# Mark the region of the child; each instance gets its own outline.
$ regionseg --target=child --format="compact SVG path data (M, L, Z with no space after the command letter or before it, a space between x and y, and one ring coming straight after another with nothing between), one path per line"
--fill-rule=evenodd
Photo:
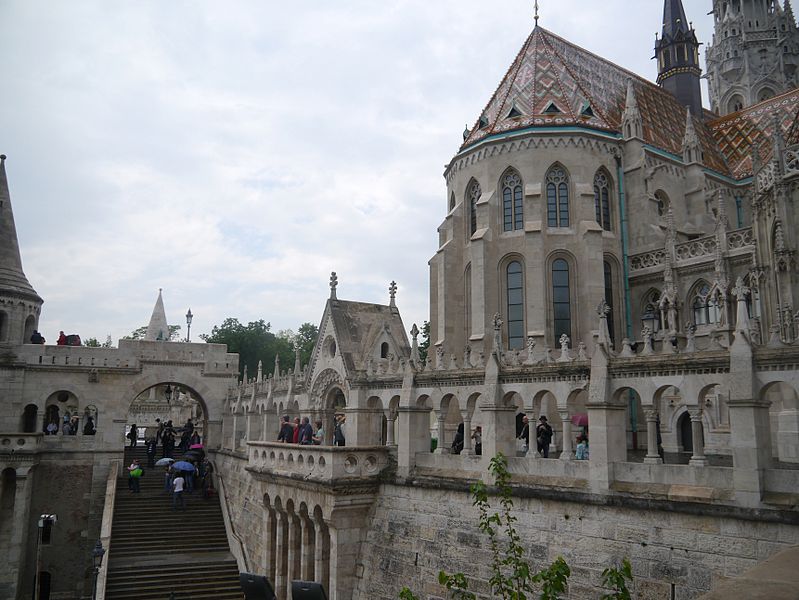
M587 437L583 436L579 436L577 439L578 443L576 450L576 460L589 460L589 453L588 442Z

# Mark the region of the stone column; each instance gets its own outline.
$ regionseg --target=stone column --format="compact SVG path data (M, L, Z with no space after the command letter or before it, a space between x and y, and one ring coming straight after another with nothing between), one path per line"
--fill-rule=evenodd
M326 592L330 595L329 576L329 541L324 523L315 519L313 522L315 536L314 555L314 571L313 580L322 584L325 588Z
M481 404L481 409L484 419L482 442L483 450L482 455L486 457L492 457L501 452L507 457L516 457L515 421L516 407L499 406L494 404ZM530 442L534 441L532 432Z
M275 519L272 507L264 507L263 547L264 548L263 559L263 571L268 577L271 583L275 581L275 559L276 553L275 549L276 527Z
M430 453L430 409L425 407L402 407L398 407L398 467L400 474L407 475L415 464L415 454L423 452Z
M6 541L8 548L7 558L9 570L16 571L15 584L17 592L26 587L22 582L22 578L25 572L24 564L24 558L26 554L27 532L30 522L30 508L33 484L33 478L30 474L32 467L16 467L16 491L14 499L13 519L11 526L11 539ZM14 588L10 591L10 597L16 597ZM34 538L30 543L36 543Z
M561 460L571 460L574 458L574 454L572 444L571 419L568 410L559 410L558 413L561 419L563 427L562 440L562 451L560 457Z
M296 516L293 512L288 514L287 522L288 526L287 559L286 596L287 600L291 598L291 581L299 579L300 549L301 533L298 521Z
M702 409L690 410L690 414L692 429L692 434L693 454L689 462L690 465L697 466L706 466L708 462L704 454L704 445L702 427Z
M437 432L438 440L435 452L437 454L447 454L450 452L446 442L445 425L445 416L442 410L440 408L437 418Z
M389 412L386 423L386 446L395 446L395 436L394 427L395 423L396 415Z
M232 427L231 438L228 443L230 449L234 451L238 448L238 417L237 413L232 413Z
M465 410L462 414L462 418L464 426L464 437L462 454L468 455L470 456L475 454L471 436L471 415Z
M300 563L299 578L305 581L309 581L313 580L314 570L314 545L313 532L314 528L307 515L300 516L301 533L300 538Z
M286 515L283 511L278 509L276 512L276 534L275 557L275 565L274 588L279 600L286 600L284 593L286 586L287 560L287 520Z
M647 427L647 453L644 459L644 463L649 464L662 464L662 459L659 454L657 444L657 428L658 412L654 409L650 408L645 410L645 412Z

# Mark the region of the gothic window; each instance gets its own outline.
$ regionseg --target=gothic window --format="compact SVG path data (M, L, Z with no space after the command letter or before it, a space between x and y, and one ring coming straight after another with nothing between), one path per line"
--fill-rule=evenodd
M472 180L467 190L467 197L469 209L469 238L477 231L477 204L482 194L480 185L476 180Z
M603 229L609 231L611 230L610 208L610 187L609 178L604 170L601 170L596 173L594 180L595 210L597 223L601 225Z
M554 334L554 338L556 343L564 333L571 338L571 318L569 265L567 261L559 258L553 261L552 266L552 287Z
M513 261L508 264L506 270L508 343L510 349L520 349L524 347L525 336L524 319L524 301L523 270L520 261Z
M669 199L667 195L661 190L657 190L654 195L658 216L664 217L668 211L669 205Z
M644 300L642 307L642 315L646 317L648 316L654 318L654 331L656 332L662 329L662 315L659 304L660 302L660 292L656 290L652 290L647 295Z
M546 177L547 209L547 221L548 227L569 227L569 202L568 177L563 167L556 165L549 170Z
M519 175L514 171L510 171L505 174L502 180L503 214L504 224L504 231L523 230L523 190L522 181Z
M7 337L8 329L8 317L6 312L0 310L0 342L5 341Z
M383 342L382 344L381 342L380 353L380 357L384 359L388 358L389 350L389 345L387 342Z
M449 204L449 211L452 211L455 207L456 202L454 192L452 195L451 193Z
M613 281L612 268L610 262L606 260L603 262L604 274L604 281L605 301L610 309L607 315L607 324L610 337L611 343L615 342L614 304Z
M743 99L740 95L736 94L729 100L728 107L728 112L732 113L733 112L737 112L743 109Z
M773 91L772 90L768 88L764 88L759 94L758 99L759 97L759 101L764 101L769 99L773 97L774 95Z
M760 292L757 286L752 285L752 277L747 276L745 280L745 285L750 288L750 293L746 297L746 302L749 318L761 318L761 307Z
M695 287L690 301L693 317L693 323L698 326L718 323L720 319L720 310L716 299L710 296L710 288L707 283L703 282Z

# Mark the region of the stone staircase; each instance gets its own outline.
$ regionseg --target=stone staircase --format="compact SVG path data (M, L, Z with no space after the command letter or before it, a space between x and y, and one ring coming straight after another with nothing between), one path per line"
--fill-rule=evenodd
M106 596L109 600L135 599L182 600L242 600L244 596L239 584L237 563L230 553L219 499L215 497L205 501L200 493L186 494L186 511L172 511L171 495L164 492L164 473L162 467L146 470L140 481L141 494L132 494L128 489L126 467L117 482L117 493L113 518ZM144 447L126 448L124 466L129 465L134 457L147 464Z

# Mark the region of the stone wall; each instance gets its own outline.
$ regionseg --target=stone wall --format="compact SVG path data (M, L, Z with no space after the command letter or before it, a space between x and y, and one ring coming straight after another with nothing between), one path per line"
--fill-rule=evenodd
M799 526L753 521L717 514L712 516L653 508L598 505L585 498L581 501L528 497L515 499L517 523L531 565L538 570L563 555L572 570L568 597L584 599L599 598L602 569L629 556L635 577L635 597L641 600L670 598L672 584L678 600L698 597L723 578L736 576L780 550L799 542ZM486 596L490 557L487 539L477 531L478 514L468 492L409 486L385 485L377 502L362 556L363 575L359 580L358 599L396 599L400 587L407 584L419 597L447 596L436 582L439 570L469 573L473 590ZM690 507L691 513L701 512L700 507Z

